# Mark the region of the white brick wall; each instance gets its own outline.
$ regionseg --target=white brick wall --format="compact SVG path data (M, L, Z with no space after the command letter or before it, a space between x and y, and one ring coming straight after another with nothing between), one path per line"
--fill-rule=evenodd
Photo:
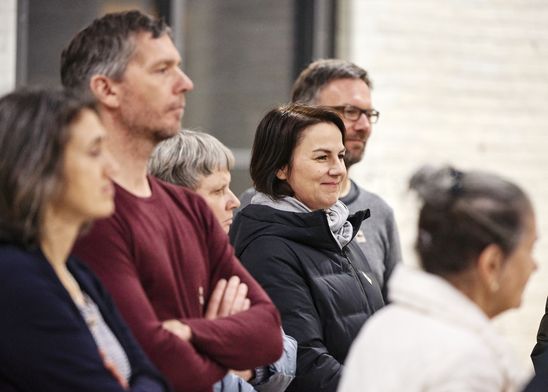
M16 23L17 19L16 6L16 0L1 0L0 3L0 95L2 95L14 88L15 84L16 43Z
M524 366L530 366L529 354L535 343L536 332L548 293L548 188L548 34L548 2L541 0L416 0L346 0L344 4L341 20L340 55L358 63L370 71L375 87L373 94L374 106L381 111L381 117L368 146L365 159L353 169L351 174L360 184L384 196L395 209L404 247L406 262L414 262L412 247L415 231L415 205L405 190L408 177L420 164L448 162L462 168L480 168L496 172L516 181L528 191L536 207L539 238L535 251L540 268L531 280L520 309L506 313L497 320L497 325L514 347Z

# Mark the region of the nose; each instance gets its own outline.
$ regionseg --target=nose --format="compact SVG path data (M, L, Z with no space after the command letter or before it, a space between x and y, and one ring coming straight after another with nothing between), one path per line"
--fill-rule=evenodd
M343 159L335 159L329 170L329 175L332 176L345 176L346 174L346 167Z
M241 204L239 200L232 191L232 190L229 189L228 191L228 195L229 197L226 206L228 211L229 210L233 210L239 207Z
M177 82L175 86L177 93L183 92L192 91L194 87L194 85L192 81L188 75L185 74L183 70L178 67L177 68Z
M366 135L368 135L371 131L371 124L368 117L363 113L361 113L359 117L355 122L353 125L353 127L356 132L360 132Z

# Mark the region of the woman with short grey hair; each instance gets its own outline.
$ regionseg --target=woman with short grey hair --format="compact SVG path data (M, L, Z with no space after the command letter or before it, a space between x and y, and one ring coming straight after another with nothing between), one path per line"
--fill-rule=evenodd
M189 188L195 191L203 197L223 228L227 233L232 222L233 212L240 204L237 198L230 189L230 170L234 167L235 161L233 154L228 148L212 135L206 133L188 130L182 130L177 135L160 143L155 150L149 163L149 173L167 182ZM294 339L284 334L284 352L281 358L272 364L254 369L250 372L238 372L230 373L214 386L214 392L244 392L248 391L275 392L283 392L292 380L295 374L296 362L296 343Z
M233 153L215 137L207 133L190 130L182 130L173 137L162 142L156 149L149 163L149 171L154 175L168 182L193 189L197 188L202 178L212 174L217 170L233 170L235 159Z
M149 162L149 173L167 182L192 189L204 198L226 233L232 222L233 212L241 204L230 188L231 175L230 171L234 166L235 160L231 151L213 136L206 133L187 130L183 130L171 138L164 141L157 146Z

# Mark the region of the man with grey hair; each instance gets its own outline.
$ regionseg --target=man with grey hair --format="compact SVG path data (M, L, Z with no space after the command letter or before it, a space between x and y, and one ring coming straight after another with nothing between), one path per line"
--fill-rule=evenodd
M293 85L292 94L292 101L306 104L327 106L339 112L346 128L345 143L346 150L345 161L347 169L361 160L372 131L372 124L376 123L379 117L379 112L373 108L371 95L372 83L366 70L348 61L337 59L322 59L313 62L303 70ZM356 238L386 298L386 283L395 266L401 259L399 238L393 212L386 202L377 195L360 187L347 176L345 179L340 198L347 206L351 213L370 208L371 217L363 222ZM239 196L243 208L249 204L255 192L249 189Z
M74 251L97 273L109 290L132 331L152 360L177 391L211 391L213 384L224 376L229 369L245 370L276 361L282 351L279 315L267 295L237 260L224 232L202 198L190 191L166 183L147 175L147 163L154 148L159 142L175 135L179 130L185 106L185 94L194 88L192 82L180 68L181 58L171 39L169 27L162 21L136 11L104 15L76 35L62 53L61 78L65 87L92 95L97 99L100 116L107 131L106 147L115 158L120 169L114 174L116 211L112 217L96 222L89 233L81 238ZM89 155L93 158L97 152L90 148Z

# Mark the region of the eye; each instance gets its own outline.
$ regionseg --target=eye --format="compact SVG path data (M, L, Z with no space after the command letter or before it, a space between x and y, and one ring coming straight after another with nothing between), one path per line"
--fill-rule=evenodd
M219 196L224 194L224 189L226 188L222 187L217 189L216 189L212 191L212 194L215 195L219 195Z
M319 156L318 156L314 159L318 161L323 161L327 160L327 155L321 155Z
M88 150L89 157L90 156L95 158L98 157L102 154L102 150L100 146L95 146Z
M345 153L339 153L338 158L340 159L338 160L343 160L345 156Z
M357 109L353 107L347 107L349 108L345 108L345 113L350 116L355 117L353 116L358 116L360 114L360 110Z
M168 70L168 66L166 65L164 65L156 69L156 72L160 74L165 74Z

